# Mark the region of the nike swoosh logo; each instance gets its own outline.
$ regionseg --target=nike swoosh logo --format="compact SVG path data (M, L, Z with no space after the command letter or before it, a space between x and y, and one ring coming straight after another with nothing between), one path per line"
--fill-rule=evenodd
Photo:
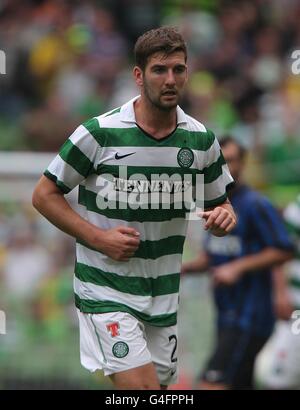
M118 153L115 154L115 159L118 160L122 159L131 155L135 154L135 152L131 153L123 155L118 155Z

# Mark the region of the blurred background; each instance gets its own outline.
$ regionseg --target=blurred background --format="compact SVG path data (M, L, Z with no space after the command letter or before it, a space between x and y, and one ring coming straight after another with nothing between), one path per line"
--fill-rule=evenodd
M31 207L31 193L36 182L64 141L81 122L123 104L138 93L132 79L133 45L138 36L147 30L165 24L178 26L188 43L190 77L182 108L214 131L218 137L229 132L251 150L247 166L247 180L281 208L297 195L300 184L300 76L292 73L292 52L300 47L300 0L253 0L249 1L195 0L128 0L86 1L40 0L0 0L0 48L5 54L5 74L1 68L0 81L0 309L6 313L6 335L0 333L0 388L75 389L110 389L111 385L101 374L91 375L79 364L79 343L77 321L73 304L72 277L74 258L74 241L54 228ZM210 296L209 283L206 277L183 278L181 289L181 308L179 320L181 387L190 387L192 379L197 375L211 346L214 313ZM191 258L201 245L195 231L190 233L185 249L184 259ZM69 197L71 203L77 195L73 193Z

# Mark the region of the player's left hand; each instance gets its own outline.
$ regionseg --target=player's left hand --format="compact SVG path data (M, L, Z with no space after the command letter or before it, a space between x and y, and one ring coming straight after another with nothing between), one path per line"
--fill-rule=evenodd
M242 272L236 263L227 263L211 269L211 270L213 277L213 282L215 286L221 285L225 285L229 286L232 285L238 281L242 274Z
M206 230L210 230L213 235L218 236L223 236L230 232L234 228L236 224L236 219L234 214L227 209L221 206L217 206L212 210L200 212L199 216L205 219L206 221L204 228Z

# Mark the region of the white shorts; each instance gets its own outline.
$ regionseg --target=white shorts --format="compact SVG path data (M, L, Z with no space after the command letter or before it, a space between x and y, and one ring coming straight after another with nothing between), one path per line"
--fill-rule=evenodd
M292 325L290 321L278 321L274 332L268 341L258 355L255 364L255 368L254 375L256 384L261 388L274 389L300 389L300 334L297 335L292 333Z
M77 310L79 319L80 337L80 354L81 364L87 369L92 372L102 368L105 376L134 368L153 362L161 385L169 385L177 382L177 325L165 327L156 327L140 321L129 313L121 312L114 312L99 314L95 314L83 313Z

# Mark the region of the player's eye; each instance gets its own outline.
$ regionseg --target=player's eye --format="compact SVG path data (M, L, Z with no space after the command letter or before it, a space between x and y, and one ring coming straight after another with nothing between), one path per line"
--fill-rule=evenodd
M165 67L154 67L153 70L153 72L157 74L161 74L165 72Z
M174 68L174 73L180 74L185 72L185 66L178 66Z

